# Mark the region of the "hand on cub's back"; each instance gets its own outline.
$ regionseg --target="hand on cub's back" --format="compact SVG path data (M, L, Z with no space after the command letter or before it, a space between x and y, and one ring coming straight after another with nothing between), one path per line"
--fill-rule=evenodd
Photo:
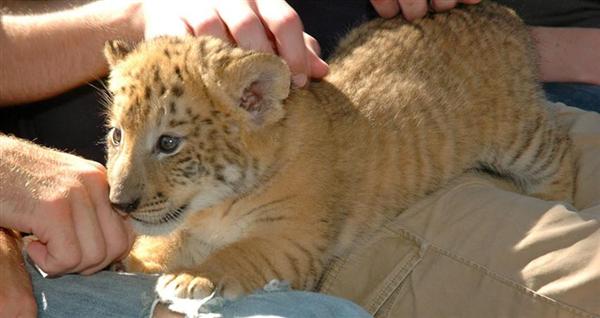
M278 54L286 61L293 75L292 80L296 86L304 86L309 78L322 78L328 73L328 65L319 57L320 51L318 43L313 37L303 32L303 25L296 12L283 0L215 0L193 1L184 0L176 3L156 1L144 3L144 13L145 35L147 39L162 35L202 35L216 37L237 44L240 48Z
M430 9L435 12L443 12L451 9L460 3L467 4L477 4L482 0L400 0L371 0L371 3L380 16L386 18L390 18L400 14L406 19L410 21L424 17Z

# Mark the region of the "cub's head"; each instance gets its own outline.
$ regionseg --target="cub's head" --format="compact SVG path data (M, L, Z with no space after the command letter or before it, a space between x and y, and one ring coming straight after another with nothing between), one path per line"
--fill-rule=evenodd
M108 113L109 132L107 136L108 170L110 189L110 200L114 208L130 215L137 230L144 234L159 234L171 231L188 215L249 191L268 176L276 162L279 148L277 132L282 125L284 116L283 101L289 94L290 74L287 65L275 55L246 51L214 38L162 37L141 44L135 48L118 41L108 42L105 48L105 54L111 68L109 86L112 98Z

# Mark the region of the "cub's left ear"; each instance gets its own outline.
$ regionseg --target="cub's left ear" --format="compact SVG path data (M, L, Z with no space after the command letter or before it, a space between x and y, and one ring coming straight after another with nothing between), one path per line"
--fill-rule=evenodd
M124 41L118 40L112 40L106 42L104 48L104 54L110 67L113 67L128 54L134 49L133 45Z
M213 74L217 77L209 82L219 85L220 96L226 98L226 103L242 112L252 126L259 127L276 122L285 116L282 104L283 100L288 97L290 89L290 70L280 57L270 54L254 52L243 57L236 59L221 69L221 74Z

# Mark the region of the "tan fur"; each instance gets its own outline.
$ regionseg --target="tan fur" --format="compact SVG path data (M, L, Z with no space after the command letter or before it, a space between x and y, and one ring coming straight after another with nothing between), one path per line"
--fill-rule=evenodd
M487 3L426 17L411 25L400 19L372 21L353 31L342 42L331 62L331 75L305 89L289 89L289 72L281 60L271 55L240 50L213 38L161 38L144 43L129 53L125 46L113 45L107 49L113 67L109 84L115 100L110 110L110 126L120 128L124 137L118 146L109 146L108 166L112 200L141 198L141 205L130 214L141 232L169 232L161 236L140 236L127 263L129 270L164 273L157 288L163 297L204 297L216 287L228 298L254 290L274 278L288 280L294 288L314 290L329 262L335 257L343 257L356 242L402 212L408 206L467 170L483 168L513 178L524 192L543 198L570 200L574 189L574 166L568 135L557 127L545 105L536 78L535 61L525 27L512 11ZM157 154L155 144L161 134L177 134L186 138L181 150L170 156ZM184 216L164 217L182 205Z

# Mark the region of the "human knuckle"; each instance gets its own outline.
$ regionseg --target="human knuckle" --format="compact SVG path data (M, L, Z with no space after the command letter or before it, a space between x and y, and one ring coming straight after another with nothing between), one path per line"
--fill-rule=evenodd
M127 238L123 238L116 238L112 240L113 241L107 243L106 254L106 258L111 259L109 260L114 260L118 258L128 251L129 246Z
M232 34L239 34L244 31L253 29L257 26L259 22L255 16L248 14L247 14L237 20L229 25L228 26Z
M113 253L112 257L115 258L127 252L130 246L129 242L128 242L127 238L123 238L125 239L120 239L115 241L113 244L114 244Z
M69 210L68 190L59 189L50 197L44 198L40 200L41 208L45 210L45 212L52 214L63 214Z
M105 260L106 256L106 250L103 246L98 246L96 247L90 251L88 251L88 255L86 261L87 265L96 265L101 263Z
M291 10L282 14L276 19L273 22L272 32L277 35L282 34L291 30L294 31L302 31L302 26L301 21L299 15L295 11Z
M82 255L80 251L74 249L69 252L70 253L65 253L60 259L57 264L58 265L56 269L56 270L60 271L76 267L77 266L81 263L82 259Z
M68 185L68 187L67 194L70 199L72 199L81 195L87 191L84 180L86 180L85 176L81 175L78 175L76 180L75 180Z
M46 211L44 211L48 216L48 220L50 224L59 225L57 226L69 224L68 222L73 218L73 211L70 206L68 199L63 197L59 197L57 198L53 198L44 202L44 206L42 208Z
M83 169L82 170L79 174L81 180L86 180L94 182L102 182L106 177L106 173L103 171L93 166L90 166Z
M210 15L212 16L207 17L196 24L194 29L197 34L200 34L205 33L212 30L217 27L221 24L221 20L218 16L214 15Z
M75 238L71 235L66 238L64 242L61 243L60 250L54 253L54 257L52 261L47 263L47 268L43 269L49 273L53 273L62 272L73 268L77 266L81 262L82 258L82 251L77 243Z
M104 173L106 172L106 168L100 163L96 161L92 160L86 160L87 165L91 167L94 170Z
M318 45L318 41L313 37L305 33L304 34L304 38L303 36L305 43L306 43L310 45Z

